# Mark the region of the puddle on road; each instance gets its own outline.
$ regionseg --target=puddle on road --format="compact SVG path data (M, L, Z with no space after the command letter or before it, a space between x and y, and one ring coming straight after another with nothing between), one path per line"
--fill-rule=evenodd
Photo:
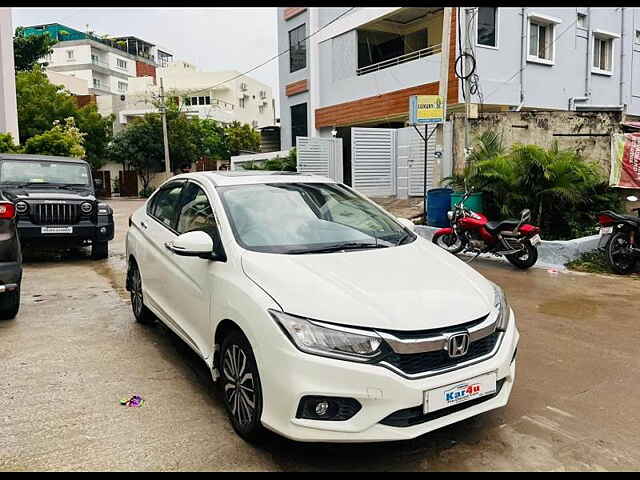
M596 314L599 307L598 302L589 299L572 296L559 299L551 300L541 303L538 307L539 312L547 315L579 320L592 317Z
M129 292L126 291L125 286L125 277L126 265L123 253L109 256L106 260L97 261L91 266L92 270L107 279L115 292L123 299L128 300L130 297Z

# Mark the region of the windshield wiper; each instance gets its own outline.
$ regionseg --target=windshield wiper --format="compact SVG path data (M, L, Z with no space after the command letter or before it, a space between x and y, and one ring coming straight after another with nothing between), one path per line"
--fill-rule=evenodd
M286 253L293 254L320 253L327 253L348 250L379 248L387 248L389 245L374 243L350 242L342 242L322 247L294 250L293 250Z
M404 232L403 234L398 240L395 245L398 246L404 243L404 241L408 239L411 235L407 232Z

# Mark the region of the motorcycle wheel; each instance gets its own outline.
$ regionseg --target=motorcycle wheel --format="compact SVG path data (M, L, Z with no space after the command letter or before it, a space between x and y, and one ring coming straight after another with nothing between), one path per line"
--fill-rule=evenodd
M465 248L465 243L461 237L454 233L448 234L435 234L432 239L432 242L441 248L453 254L459 253Z
M637 259L633 253L629 251L630 241L629 236L629 232L618 232L612 236L607 245L607 257L610 265L615 273L624 275L630 273L635 267Z
M506 255L507 260L511 263L518 268L523 269L527 269L533 266L537 262L538 256L538 252L536 247L531 244L527 239L523 244L524 248L523 250L517 253L510 255Z

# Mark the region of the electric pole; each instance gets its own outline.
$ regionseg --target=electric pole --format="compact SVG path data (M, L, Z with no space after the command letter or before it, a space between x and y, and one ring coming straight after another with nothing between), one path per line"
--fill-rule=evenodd
M168 140L167 128L166 115L166 108L164 92L163 83L163 79L164 78L160 77L160 110L162 117L163 139L164 146L165 168L165 172L168 178L171 174L171 169L169 153Z
M470 91L471 83L471 78L470 73L473 67L471 59L472 57L471 45L469 33L469 25L471 17L472 8L465 8L464 11L464 29L463 27L465 60L464 65L464 74L465 79L464 84L465 110L464 133L464 140L465 154L464 152L465 166L469 148L469 119L471 111L471 95Z

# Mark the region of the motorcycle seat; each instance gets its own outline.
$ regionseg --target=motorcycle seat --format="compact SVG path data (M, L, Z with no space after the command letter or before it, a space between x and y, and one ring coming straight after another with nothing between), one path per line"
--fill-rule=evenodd
M624 214L620 214L610 211L601 212L601 213L607 215L613 219L617 221L624 222L630 222L640 226L640 217L631 215Z
M520 222L519 220L515 219L505 219L507 220L495 221L490 221L485 224L485 228L489 231L494 233L499 231L508 230L512 230L516 228Z

